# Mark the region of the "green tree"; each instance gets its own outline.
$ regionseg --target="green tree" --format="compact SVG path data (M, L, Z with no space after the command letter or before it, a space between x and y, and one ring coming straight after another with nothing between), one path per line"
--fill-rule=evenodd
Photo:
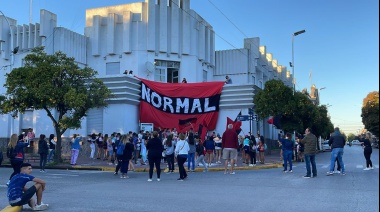
M351 141L356 139L356 135L352 134L354 133L350 133L347 135L347 139L350 143Z
M317 136L321 135L326 137L328 135L333 131L333 126L327 114L327 110L326 106L315 106L309 98L307 93L296 92L292 95L292 89L279 80L271 80L266 82L264 90L259 90L256 94L254 98L255 109L260 119L270 116L281 115L281 128L286 132L292 132L295 130L303 133L306 127L310 127Z
M284 85L283 81L277 80L271 80L266 82L264 90L259 90L254 97L255 110L260 119L262 119L267 117L273 115L273 116L287 113L291 113L293 111L289 108L289 102L293 100L292 89Z
M111 93L109 89L103 84L103 82L95 77L97 72L89 67L81 68L76 64L74 58L68 57L63 52L57 52L52 55L45 54L43 47L39 47L32 50L32 53L27 55L24 60L24 67L16 68L6 75L6 81L5 86L6 90L6 98L1 106L1 113L11 113L15 118L19 112L24 113L26 109L44 110L52 121L57 137L56 156L55 161L61 160L61 135L68 129L77 129L81 127L81 119L86 116L86 112L91 108L108 106L106 100L110 97Z
M373 91L375 92L371 92L363 99L362 114L361 112L362 121L366 129L371 132L371 133L377 137L379 137L379 92L377 91Z

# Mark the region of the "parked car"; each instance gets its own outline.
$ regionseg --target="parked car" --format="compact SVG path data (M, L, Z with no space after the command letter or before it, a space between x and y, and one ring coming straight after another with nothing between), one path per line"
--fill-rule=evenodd
M360 145L362 144L358 141L360 140L352 140L352 145Z
M322 149L323 153L325 151L331 151L331 146L328 144L329 140L326 140L322 142Z

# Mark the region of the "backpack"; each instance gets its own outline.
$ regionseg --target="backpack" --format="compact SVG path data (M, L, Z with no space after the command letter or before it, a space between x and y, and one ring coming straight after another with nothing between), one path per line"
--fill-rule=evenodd
M12 147L8 147L7 149L7 153L6 154L8 158L13 159L15 158L17 154L14 148Z
M119 142L119 145L118 145L116 154L119 155L123 155L124 149L125 147L126 146L121 143L123 142Z

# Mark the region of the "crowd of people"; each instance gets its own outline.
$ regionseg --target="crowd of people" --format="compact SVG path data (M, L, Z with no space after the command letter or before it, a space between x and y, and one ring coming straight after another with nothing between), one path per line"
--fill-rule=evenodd
M148 132L141 131L137 133L131 132L127 134L113 133L109 135L93 134L87 138L91 151L89 157L93 159L102 159L112 165L116 165L114 175L120 174L120 178L128 178L128 171L134 171L134 165L139 162L143 165L149 164L149 171L148 182L153 181L154 169L156 173L156 180L160 182L161 174L161 163L166 163L168 168L166 174L172 174L177 164L179 171L178 181L185 181L188 177L187 172L194 172L195 168L201 163L206 173L213 162L219 165L224 158L224 174L235 174L234 169L240 153L243 162L248 166L256 166L256 161L264 165L265 159L264 153L267 148L264 137L257 132L256 136L250 133L244 136L238 135L230 123L223 135L213 132L203 139L191 128L187 133L180 133L174 128ZM7 183L9 204L13 206L21 206L25 204L36 210L45 210L49 205L42 203L42 193L45 187L45 181L31 176L32 168L30 164L24 162L25 155L24 151L25 147L30 146L32 138L31 133L18 135L13 133L9 141L7 151L13 170ZM315 158L317 151L317 138L308 127L303 135L298 135L295 140L289 132L284 135L279 134L278 141L282 149L283 167L283 172L292 172L292 160L306 161L306 174L304 178L318 177ZM326 176L335 175L335 163L337 163L339 173L345 176L345 169L343 159L345 139L336 127L329 140L332 150L330 164L330 169ZM45 172L46 162L51 160L55 153L56 139L53 133L47 139L44 134L40 134L38 144L38 153L40 157L40 172ZM371 158L372 149L371 144L372 140L371 133L367 134L359 138L362 144L366 161L366 171L373 169ZM71 142L71 165L76 165L83 137L74 133ZM24 187L28 181L36 182L31 188ZM37 197L37 202L32 198L35 193ZM187 169L183 166L187 160Z

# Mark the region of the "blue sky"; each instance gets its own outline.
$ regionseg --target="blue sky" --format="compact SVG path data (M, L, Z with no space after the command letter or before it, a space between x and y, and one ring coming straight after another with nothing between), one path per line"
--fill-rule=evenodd
M295 76L297 80L296 90L301 90L306 87L309 91L312 82L318 88L327 87L320 92L321 104L331 105L328 109L334 126L338 126L346 133L356 133L363 128L360 115L362 102L368 93L379 90L379 0L373 0L358 1L354 0L316 0L312 1L298 0L268 0L264 1L254 0L191 0L191 7L209 23L213 26L216 34L216 50L243 48L243 39L247 37L260 37L260 45L267 46L267 51L273 54L274 59L277 59L279 64L287 66L292 59L292 34L305 28L306 32L294 38L294 54ZM58 15L58 26L65 27L83 34L85 22L85 9L137 2L141 2L137 0L68 0L62 1L40 0L33 0L32 23L39 22L39 9L46 9ZM19 24L29 24L29 0L14 0L1 2L0 10L7 16L16 19ZM308 77L312 73L312 80Z

